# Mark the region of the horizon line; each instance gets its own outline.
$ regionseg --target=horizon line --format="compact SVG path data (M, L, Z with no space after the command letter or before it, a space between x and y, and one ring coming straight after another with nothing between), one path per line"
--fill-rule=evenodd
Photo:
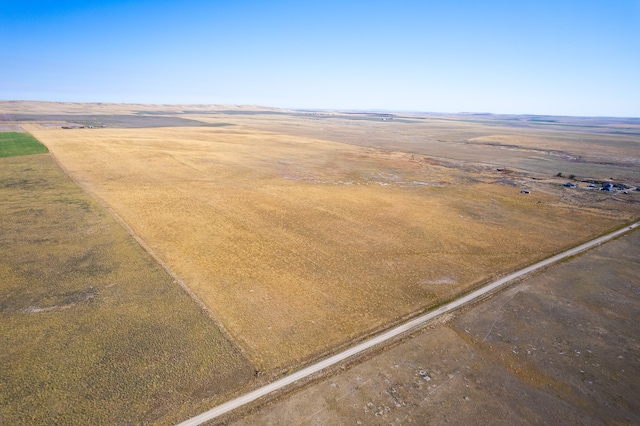
M640 116L591 115L577 115L545 113L512 113L481 111L465 111L449 112L443 111L407 109L369 108L324 108L302 107L285 107L246 103L206 103L198 102L194 103L170 102L142 102L124 101L120 102L114 101L72 101L21 99L0 99L0 102L17 103L24 102L69 104L122 105L187 106L206 106L247 108L248 107L277 110L284 110L304 112L317 112L356 113L402 113L432 115L502 116L547 117L572 118L622 119L640 120Z

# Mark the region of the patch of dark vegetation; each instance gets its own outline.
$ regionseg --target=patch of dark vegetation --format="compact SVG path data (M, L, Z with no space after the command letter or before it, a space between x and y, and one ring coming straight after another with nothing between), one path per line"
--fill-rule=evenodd
M0 179L0 188L15 188L19 187L23 189L30 189L35 187L39 187L47 182L45 179L38 178L32 179L17 178L9 177L11 178Z
M101 247L96 247L70 257L65 261L62 267L64 270L71 271L75 271L75 273L83 273L90 277L94 277L103 276L112 272L113 266L104 261L104 259L100 257L100 253Z
M62 198L55 200L55 202L60 203L71 205L73 205L87 212L91 210L91 205L88 201L79 199L67 198Z
M226 123L216 123L212 124L186 118L165 116L135 115L80 115L62 114L58 115L50 114L9 114L11 121L25 121L42 122L53 121L72 123L75 126L63 126L66 127L87 127L91 126L98 127L131 128L182 127L212 127L227 126L232 124Z

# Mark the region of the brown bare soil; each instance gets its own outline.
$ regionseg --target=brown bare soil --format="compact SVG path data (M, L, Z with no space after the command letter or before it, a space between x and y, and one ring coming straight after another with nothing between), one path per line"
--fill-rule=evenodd
M596 192L564 190L551 175L535 181L521 167L510 173L495 170L492 152L468 143L484 161L469 162L454 155L433 157L412 150L421 136L417 134L402 148L402 135L388 134L389 143L377 147L297 136L293 125L274 133L250 128L244 115L232 127L212 128L114 129L65 130L22 124L47 146L76 182L109 205L186 284L203 301L258 368L276 374L463 292L487 279L548 256L639 216L637 195L617 196ZM531 195L520 194L521 186L532 189ZM344 138L358 138L347 129ZM259 118L255 126L263 126L265 118ZM459 145L452 145L448 152L457 152ZM368 132L378 131L377 121Z
M640 313L640 291L639 264L640 232L635 232L520 283L484 302L438 324L434 324L395 346L361 363L272 403L233 423L238 426L258 424L265 425L295 424L300 425L335 424L381 425L422 424L638 424L640 420L640 404L637 397L640 392L640 334L637 324Z

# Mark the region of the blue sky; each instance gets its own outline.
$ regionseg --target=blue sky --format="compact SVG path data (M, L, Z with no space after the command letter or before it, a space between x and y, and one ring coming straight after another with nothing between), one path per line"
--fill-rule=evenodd
M408 110L438 112L485 112L527 114L625 116L640 117L640 0L574 1L419 1L405 0L383 1L251 1L137 0L63 1L0 0L0 99L105 102L249 104L294 108Z

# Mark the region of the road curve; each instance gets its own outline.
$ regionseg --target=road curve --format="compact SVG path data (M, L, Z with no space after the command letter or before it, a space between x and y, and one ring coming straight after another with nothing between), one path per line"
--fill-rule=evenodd
M337 354L248 393L222 404L181 423L177 426L196 426L215 418L256 400L272 392L276 391L362 352L374 346L396 337L441 315L454 310L479 298L513 280L539 269L579 253L630 231L639 226L640 222L636 223L573 248L508 275L481 288L425 314Z

